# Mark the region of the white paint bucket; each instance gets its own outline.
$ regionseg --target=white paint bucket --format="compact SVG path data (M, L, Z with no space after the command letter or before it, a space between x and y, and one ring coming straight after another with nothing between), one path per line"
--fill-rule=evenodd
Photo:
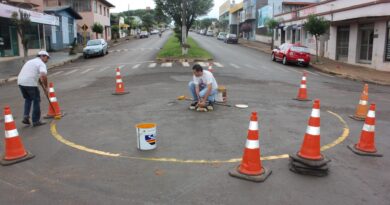
M151 150L156 148L157 142L156 138L157 132L156 126L158 126L154 123L141 123L136 125L137 133L137 148L141 150Z
M218 92L215 100L217 101L215 102L219 102L223 103L227 101L227 91L225 87L223 86L219 86L218 88Z

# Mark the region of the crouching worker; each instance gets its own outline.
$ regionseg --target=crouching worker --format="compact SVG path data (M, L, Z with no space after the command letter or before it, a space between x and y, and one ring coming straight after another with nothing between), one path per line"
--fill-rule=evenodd
M203 110L204 111L213 110L213 103L215 102L215 98L218 92L218 86L216 81L212 73L208 71L203 69L199 64L195 64L192 69L193 71L193 81L189 82L189 89L194 101L190 104L190 109L193 110L197 109L199 111Z

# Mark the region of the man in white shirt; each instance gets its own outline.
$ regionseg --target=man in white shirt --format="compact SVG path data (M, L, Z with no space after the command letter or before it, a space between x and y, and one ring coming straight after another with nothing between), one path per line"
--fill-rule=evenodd
M45 51L40 51L37 57L26 62L22 68L18 76L18 84L24 99L25 99L24 110L24 117L22 123L29 125L31 124L29 119L30 115L31 105L33 105L32 118L33 127L34 127L46 124L46 123L40 120L41 116L40 105L40 94L38 86L38 82L40 79L44 88L44 92L48 93L47 69L46 64L50 58L49 54Z
M192 69L193 69L193 81L189 82L189 89L193 97L194 102L190 105L190 109L205 108L208 110L213 110L213 103L217 94L218 90L218 85L212 73L208 71L203 69L199 64L195 64Z

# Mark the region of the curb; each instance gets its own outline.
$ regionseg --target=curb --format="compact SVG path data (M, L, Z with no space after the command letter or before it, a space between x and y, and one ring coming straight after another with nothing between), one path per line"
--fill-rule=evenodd
M59 63L53 64L49 66L47 66L48 71L49 70L55 67L61 66L67 63L72 62L82 57L84 55L80 54L76 54L76 56L72 58ZM0 79L0 85L4 85L8 83L15 82L17 81L17 76L13 76L5 79Z

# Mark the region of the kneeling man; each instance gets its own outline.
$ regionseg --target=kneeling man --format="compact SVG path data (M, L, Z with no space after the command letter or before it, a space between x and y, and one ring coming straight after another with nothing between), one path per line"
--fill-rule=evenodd
M193 97L194 102L190 105L190 109L194 110L198 108L205 108L208 110L213 110L213 103L218 92L218 85L212 73L208 71L203 69L199 64L195 64L192 69L193 69L193 81L189 82L189 89Z

